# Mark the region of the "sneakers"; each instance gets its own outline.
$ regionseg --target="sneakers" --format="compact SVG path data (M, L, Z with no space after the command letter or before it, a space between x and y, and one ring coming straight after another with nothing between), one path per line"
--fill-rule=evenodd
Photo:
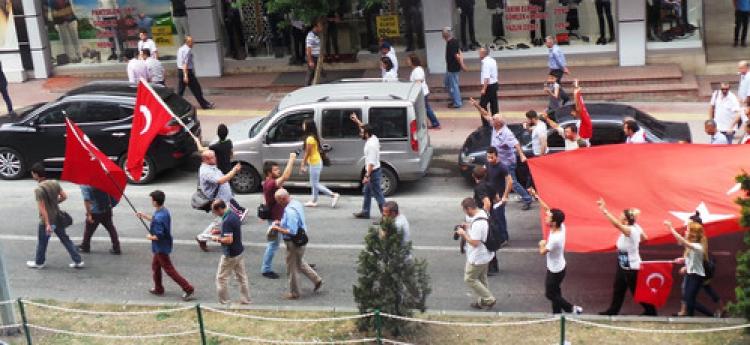
M186 302L189 301L193 300L195 299L193 295L194 295L194 291L188 291L190 292L185 292L181 297L182 300Z
M262 276L267 278L270 279L279 279L280 277L278 274L272 271L268 271L270 272L264 272L263 271Z
M32 260L31 261L27 261L26 264L28 268L39 269L45 268L43 267L46 265L42 264L37 264L36 261Z
M148 290L149 293L153 295L160 296L164 295L164 291L160 291L155 288L152 288Z
M317 207L317 203L312 201L309 201L304 204L305 207Z
M357 212L359 213L353 213L353 216L358 219L370 219L370 218L369 214L366 214L362 212Z
M90 249L89 247L85 247L81 245L78 245L77 248L80 253L90 253Z
M247 215L248 215L249 211L249 209L243 209L245 210L241 212L240 216L240 220L243 224L244 223Z
M583 308L580 306L575 305L574 307L573 305L573 314L578 315L579 315L583 313Z
M336 208L337 205L339 200L340 194L336 193L335 192L332 198L331 204L331 208Z
M313 292L316 292L320 289L323 284L323 280L322 279L317 283L315 284Z
M68 266L71 268L77 268L75 269L83 268L84 266L84 262L82 261L78 262L74 262L69 264Z

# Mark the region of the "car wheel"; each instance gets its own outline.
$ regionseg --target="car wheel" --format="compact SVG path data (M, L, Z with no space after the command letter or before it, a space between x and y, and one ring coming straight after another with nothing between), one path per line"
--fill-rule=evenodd
M126 168L127 159L125 154L120 160L119 164L126 174L127 179L129 184L147 184L151 182L155 178L156 174L156 168L154 163L152 159L148 156L145 157L143 163L144 165L141 179L138 181L133 180Z
M396 191L398 186L398 179L395 173L391 168L383 166L381 169L382 174L381 183L381 189L384 195L385 196L389 196L394 195Z
M248 164L242 164L242 168L234 177L230 182L230 185L234 192L241 194L247 194L259 191L261 186L260 176L254 167Z
M25 165L21 156L16 150L9 148L0 148L0 178L5 179L18 179L24 176L25 172L26 172Z

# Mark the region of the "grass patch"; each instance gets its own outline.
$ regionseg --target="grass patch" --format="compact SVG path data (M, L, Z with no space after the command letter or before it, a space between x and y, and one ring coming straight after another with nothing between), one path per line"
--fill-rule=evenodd
M30 323L51 328L78 332L128 336L173 333L198 330L198 320L195 308L174 312L162 312L143 315L112 316L70 313L26 304L26 311ZM339 341L374 337L373 332L358 332L355 320L316 322L278 322L251 319L221 314L203 309L203 316L206 329L242 337L286 341ZM560 335L559 321L540 324L486 327L468 327L422 324L410 324L406 334L398 336L383 334L388 338L407 343L445 345L463 344L470 345L499 344L542 344L547 345L559 343ZM581 344L661 344L670 345L727 344L750 344L750 335L740 330L700 334L664 334L638 333L606 329L567 322L566 329L567 339L576 345ZM63 344L68 345L109 344L200 344L200 337L197 333L187 336L152 339L105 339L62 334L39 330L32 330L33 344ZM131 306L38 301L38 302L67 308L113 312L152 311L177 308L179 306ZM246 315L291 319L312 319L354 315L349 313L253 310L234 311ZM616 322L617 326L633 327L644 329L665 329L676 330L723 327L727 324L670 323L654 322ZM425 314L417 317L423 319L441 321L484 323L525 321L517 318L488 316L450 316ZM213 345L252 344L258 342L237 340L209 335L207 343ZM22 336L0 338L14 345L27 343Z

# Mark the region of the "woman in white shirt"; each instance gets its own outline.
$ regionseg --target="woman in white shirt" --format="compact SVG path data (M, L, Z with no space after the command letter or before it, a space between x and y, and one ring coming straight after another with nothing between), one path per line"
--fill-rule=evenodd
M381 67L383 71L383 81L397 81L398 79L397 71L394 67L392 60L386 56L381 58Z
M669 220L664 222L679 244L685 248L683 256L684 260L684 267L679 271L685 275L684 282L682 301L685 305L687 316L693 316L696 308L697 295L703 286L706 274L703 262L708 260L708 245L703 226L699 222L693 221L689 222L687 226L686 238L680 235L674 228ZM712 315L711 311L703 310L704 314ZM701 306L701 310L706 308Z
M407 64L413 68L410 77L410 81L420 84L423 93L426 113L427 116L430 121L429 129L441 129L440 123L430 105L428 100L428 96L430 93L429 88L426 82L426 75L419 57L414 52L408 55Z
M597 202L601 211L614 227L621 232L616 244L618 255L618 265L615 278L613 295L610 307L606 310L598 314L603 315L617 315L619 312L623 303L626 290L630 290L634 295L638 272L640 268L641 259L639 253L639 244L642 239L647 241L647 237L640 226L635 223L641 211L633 208L625 209L620 219L618 219L607 210L604 199L599 199ZM657 315L656 309L652 304L642 303L641 304L645 311L640 315L646 315L653 316Z

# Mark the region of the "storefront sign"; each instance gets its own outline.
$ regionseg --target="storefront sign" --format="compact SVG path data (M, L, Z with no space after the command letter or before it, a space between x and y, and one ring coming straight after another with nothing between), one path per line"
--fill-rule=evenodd
M169 25L159 25L152 27L152 33L153 39L157 46L173 46L173 38L172 27Z
M399 15L381 15L376 17L376 28L378 37L400 37L399 19Z

